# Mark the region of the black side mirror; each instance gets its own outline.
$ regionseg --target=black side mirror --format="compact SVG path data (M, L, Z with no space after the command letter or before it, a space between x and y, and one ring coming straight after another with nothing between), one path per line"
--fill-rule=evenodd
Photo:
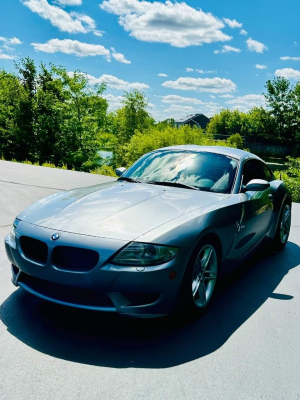
M116 169L115 172L118 177L120 177L125 173L126 169L125 167L120 167Z
M264 180L260 179L252 179L245 187L243 184L242 188L242 192L253 191L263 191L267 190L270 186L270 183Z

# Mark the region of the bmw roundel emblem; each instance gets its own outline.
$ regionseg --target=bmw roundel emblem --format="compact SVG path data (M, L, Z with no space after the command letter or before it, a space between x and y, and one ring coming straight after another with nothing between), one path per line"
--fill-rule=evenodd
M52 240L55 241L59 239L60 237L60 233L54 233L51 237Z

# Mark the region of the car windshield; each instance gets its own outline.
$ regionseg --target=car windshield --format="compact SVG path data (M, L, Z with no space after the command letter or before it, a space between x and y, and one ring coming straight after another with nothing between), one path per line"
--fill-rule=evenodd
M135 181L144 183L155 184L163 184L205 191L224 193L230 193L234 182L238 163L236 159L220 154L179 150L160 150L155 152L147 154L141 158L128 169L120 179L125 178L130 178Z

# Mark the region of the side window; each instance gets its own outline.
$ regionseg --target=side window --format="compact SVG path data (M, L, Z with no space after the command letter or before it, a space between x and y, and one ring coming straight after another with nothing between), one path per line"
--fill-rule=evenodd
M265 180L269 182L273 181L274 179L273 174L269 168L265 165L263 166L264 168Z
M244 164L243 171L243 185L247 185L252 179L266 179L263 167L264 165L258 160L249 160Z

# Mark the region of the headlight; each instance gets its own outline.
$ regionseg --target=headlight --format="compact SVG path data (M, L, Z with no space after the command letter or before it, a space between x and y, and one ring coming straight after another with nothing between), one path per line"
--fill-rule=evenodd
M131 242L128 246L121 251L113 260L112 263L119 265L142 266L148 266L161 264L169 261L173 259L177 254L179 250L177 247L173 247L161 245L142 243L135 242Z
M10 234L10 238L14 243L15 241L15 236L17 228L18 225L20 221L16 219L15 219L12 226Z

